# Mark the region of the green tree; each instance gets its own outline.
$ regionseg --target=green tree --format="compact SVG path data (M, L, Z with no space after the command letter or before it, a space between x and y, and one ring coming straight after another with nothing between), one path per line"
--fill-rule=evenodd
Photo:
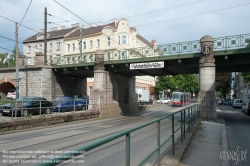
M178 90L180 91L193 92L193 91L197 94L199 89L198 84L198 76L194 74L178 74L180 75L170 76L161 76L157 77L156 84L156 88L167 91L170 90L170 94L171 93Z
M9 55L8 59L7 63L8 61L8 66L11 67L15 67L16 63L16 47L13 48L15 49L13 49L11 54Z
M226 96L229 92L230 94L231 88L231 73L218 73L216 74L215 87L217 92L219 91L222 95L225 99L226 97Z
M4 54L0 54L0 68L8 67L6 66L9 65L5 62L6 56L5 52Z
M249 44L245 47L247 48L250 48L250 39L248 39L245 41Z
M244 80L244 82L250 82L250 72L242 72L241 75L243 76Z

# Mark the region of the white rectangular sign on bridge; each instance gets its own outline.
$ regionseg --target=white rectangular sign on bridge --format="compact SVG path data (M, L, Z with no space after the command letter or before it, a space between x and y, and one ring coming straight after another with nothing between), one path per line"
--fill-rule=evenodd
M144 69L159 68L164 68L164 61L158 61L160 62L155 62L141 63L136 63L130 64L130 70L139 69Z

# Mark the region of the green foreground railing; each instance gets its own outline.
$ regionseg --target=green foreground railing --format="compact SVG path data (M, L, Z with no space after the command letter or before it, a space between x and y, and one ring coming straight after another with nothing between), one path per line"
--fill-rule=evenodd
M157 166L160 166L160 148L168 141L172 138L172 154L175 155L175 135L180 129L181 131L181 144L185 138L186 129L186 125L188 125L188 130L190 130L190 127L191 123L196 123L197 117L198 108L198 104L194 104L190 106L187 106L184 108L176 112L167 115L157 119L151 121L137 126L111 135L107 137L89 144L85 146L79 148L68 153L66 153L53 159L45 161L42 163L37 164L37 166L53 166L62 163L63 161L71 159L72 157L80 155L91 150L109 142L119 138L123 136L126 136L126 157L125 155L126 161L126 166L130 166L130 137L131 139L130 133L155 123L157 123L157 144L156 148L151 151L148 155L143 158L139 164L136 165L140 166L143 165L156 151L157 153ZM172 123L172 134L161 143L160 142L160 122L165 119L171 117ZM181 125L175 131L174 121L175 115L179 113L181 113ZM186 116L187 113L187 118Z

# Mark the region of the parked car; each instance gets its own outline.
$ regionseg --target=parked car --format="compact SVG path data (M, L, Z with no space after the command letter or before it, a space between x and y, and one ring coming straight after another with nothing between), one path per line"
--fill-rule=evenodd
M218 99L217 102L218 105L223 105L223 100L222 99Z
M242 108L243 103L243 99L234 99L232 105L233 108L238 108L236 107L241 108Z
M7 98L16 99L16 93L15 89L11 89L7 94Z
M229 105L230 101L229 99L225 99L224 101L224 105Z
M75 99L74 97L66 96L60 96L62 97L57 97L53 103L53 111L58 112L64 112L74 110L75 107L75 110L83 109L87 109L88 101L88 99L84 98L77 98Z
M165 98L163 99L157 100L157 103L161 104L164 103L164 104L171 103L171 100L169 98Z
M40 105L41 107L41 114L48 114L52 111L51 110L52 103L48 101L44 98L40 97L22 97L14 101L17 101L15 102L14 102L2 105L0 109L1 109L2 116L3 115L12 115L12 111L14 116L16 111L17 115L18 116L22 116L26 117L29 114L35 115L36 114L40 114ZM17 104L17 108L15 109L13 109L13 105L14 105Z
M243 112L248 115L250 115L250 99L245 100L247 101L243 101L242 109L242 113Z
M88 97L80 97L76 99L76 109L79 110L87 110L88 109L89 99Z

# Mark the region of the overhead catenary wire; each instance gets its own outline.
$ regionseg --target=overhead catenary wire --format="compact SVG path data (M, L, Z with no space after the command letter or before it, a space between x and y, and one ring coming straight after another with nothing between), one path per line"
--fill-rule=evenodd
M4 36L0 35L0 37L13 41L16 41L14 39L8 38ZM35 47L31 46L29 47L36 48L38 50L44 51L45 50ZM48 53L54 54L55 55L59 55L54 53L53 53L49 51L45 51ZM19 42L17 43L24 44L20 42Z
M38 31L23 25L20 26L22 26L33 31L37 33L41 33ZM14 21L8 18L1 15L0 16L1 17L7 20L15 23L17 21ZM58 41L59 41L68 46L68 44L67 44L64 42L60 40L56 39L53 40ZM74 47L70 45L69 46L73 48ZM13 33L15 33L14 31ZM0 36L1 38L1 34ZM21 44L23 44L22 42ZM12 38L12 40L13 40L13 39ZM79 50L79 49L78 48L78 50Z
M123 9L131 8L131 7L140 5L154 1L156 0L151 0L149 1L148 1L136 4L124 7L115 9L108 11L95 14L86 16L84 18L90 17L103 14L116 11Z
M215 10L213 11L201 13L188 16L185 16L171 19L165 20L154 22L149 23L145 24L143 24L135 26L133 27L138 27L143 26L155 24L163 22L175 20L182 19L186 18L200 15L209 13L216 12L229 9L242 6L248 5L250 3L246 3L246 4L239 5L227 8ZM35 30L24 25L20 24L20 26L22 26L26 28L35 32L38 32L39 34L39 31ZM17 22L15 21L14 21L8 18L1 15L0 16L1 17L8 20L12 22ZM59 42L61 42L65 44L67 44L61 41ZM70 47L74 47L72 46L70 45ZM14 31L13 33L15 33ZM60 40L56 40L58 41Z
M91 24L86 21L76 14L61 4L55 0L52 0L62 7L74 15L87 24L91 26L93 26ZM114 41L116 43L121 46L126 50L128 49L122 45L114 40L115 39L110 38L110 40ZM108 36L104 33L103 33L106 37L110 37Z
M170 21L181 19L188 18L188 17L192 17L200 15L209 14L207 13L212 13L216 12L230 9L238 7L243 7L241 6L249 5L250 3L246 3L241 5L236 5L234 6L221 9L211 11L207 12L200 13L187 16L179 17L171 19L158 21L157 22L153 22L145 24L143 24L135 26L136 27L144 26L149 25L160 23Z
M19 25L18 24L17 32L24 19L29 9L32 2L32 0L31 0L25 13Z

